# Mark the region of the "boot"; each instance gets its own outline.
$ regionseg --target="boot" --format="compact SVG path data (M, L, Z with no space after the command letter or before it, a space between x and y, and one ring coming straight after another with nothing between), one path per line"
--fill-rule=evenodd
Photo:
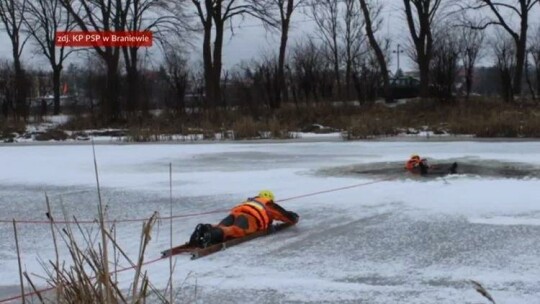
M197 246L201 248L205 248L209 246L223 242L224 235L223 230L218 227L210 227L210 229L203 234L202 237L199 238Z
M200 247L200 245L205 243L204 242L205 234L209 234L209 233L212 228L213 227L209 224L202 224L202 223L197 225L195 229L190 238L189 244L191 245Z
M198 224L195 229L190 239L190 245L202 248L205 248L211 245L222 242L224 238L224 234L222 230L218 227L214 227L209 224Z
M224 233L222 229L218 227L212 227L212 229L210 231L210 236L211 244L215 244L220 243L224 241Z
M198 247L203 248L205 248L211 245L212 243L211 237L211 233L208 231L209 232L205 232L202 237L198 240Z

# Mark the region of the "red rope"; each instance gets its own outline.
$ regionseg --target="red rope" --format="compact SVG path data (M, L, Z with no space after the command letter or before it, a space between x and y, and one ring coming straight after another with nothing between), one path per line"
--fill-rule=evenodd
M280 200L276 200L276 202L283 202L296 199L313 196L321 194L339 191L378 183L392 179L393 178L386 178L374 181L368 182L342 187L320 191L301 195L287 198ZM213 210L204 212L196 213L181 214L170 216L162 217L158 217L158 220L165 220L199 216L219 213L228 212L230 209L221 209L217 210ZM115 223L140 222L147 221L149 218L135 218L133 219L124 219L110 220L105 222L110 224ZM66 221L53 221L57 224L89 224L98 223L97 219L93 220L88 220ZM15 220L19 224L50 224L50 221L46 220ZM0 220L0 224L3 223L12 224L12 220Z
M363 183L348 186L337 188L326 190L324 190L312 193L296 196L276 201L276 202L280 202L292 200L296 199L301 198L327 193L339 191L353 188L363 186L379 183L385 181L392 179L393 178L384 178L386 179L382 179L374 181Z
M181 214L172 216L162 217L158 217L158 219L166 220L171 219L190 217L205 215L209 214L220 213L225 212L230 210L228 209L221 209L219 210L215 210L199 213ZM54 221L54 223L59 224L88 224L99 223L97 219L93 220L88 220L66 221ZM140 222L147 221L149 218L137 218L133 219L124 219L104 221L107 223L115 223L136 222ZM40 220L14 220L18 223L27 224L50 224L50 221ZM0 223L12 223L12 220L0 220Z
M35 295L39 293L46 292L54 289L57 288L53 286L48 288L35 291L24 294L24 297L30 297ZM0 300L0 303L4 303L23 298L22 294L17 296L15 296L8 298Z

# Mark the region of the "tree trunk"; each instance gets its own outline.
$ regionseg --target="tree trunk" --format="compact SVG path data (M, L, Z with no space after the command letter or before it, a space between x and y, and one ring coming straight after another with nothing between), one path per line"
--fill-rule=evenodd
M221 89L221 83L222 61L223 40L224 34L224 20L222 20L220 15L219 20L215 20L216 26L216 35L214 43L213 64L214 91L215 104L224 107Z
M53 69L53 93L54 97L53 110L53 114L56 115L60 114L60 99L61 91L60 93L61 87L60 78L62 67L60 66L55 66Z
M204 73L205 83L205 98L207 106L213 106L214 98L214 87L212 67L211 35L212 29L211 19L209 22L207 19L207 23L204 27L203 50Z
M527 3L521 0L520 5L521 5L520 10L521 11L520 30L519 36L513 35L516 43L516 68L513 81L514 85L513 90L514 96L520 96L522 89L522 80L527 51L527 45L528 23L529 12L527 7Z
M280 108L282 99L283 100L287 101L288 97L288 94L285 82L285 73L284 69L288 36L290 17L290 13L292 13L293 3L292 5L293 0L289 0L287 10L287 17L282 22L282 26L280 43L278 63L278 87L277 85L278 91L276 95L277 97L276 101L272 108L276 109Z
M118 91L119 85L118 64L117 60L108 60L107 63L107 75L105 91L105 104L102 105L102 111L104 111L105 117L111 121L117 121L120 117L120 109L118 97L119 97Z
M349 101L350 99L350 95L351 79L352 67L352 63L350 57L350 52L348 51L349 54L348 57L346 65L345 78L345 87L346 91L345 95L346 101Z
M19 69L15 73L15 77L16 81L15 86L16 90L15 95L16 112L17 120L21 118L26 121L28 114L28 107L26 101L26 89L27 91L25 71L23 69Z
M540 64L538 63L537 62L536 69L536 80L537 94L540 95Z
M175 102L176 107L175 107L177 112L181 115L185 114L185 95L186 87L184 79L178 79L178 77L175 81L176 95L176 104Z
M531 80L529 73L529 64L528 59L526 59L525 66L525 72L524 72L527 85L530 93L534 101L535 99L536 101L536 96L532 81Z
M418 59L419 68L420 76L420 96L424 98L429 97L430 94L429 89L429 60L424 56L419 56Z
M503 68L500 70L501 78L501 89L504 101L509 103L513 102L514 98L513 92L512 79L510 73L510 72L507 68Z
M334 58L334 71L336 79L338 90L337 89L338 95L338 99L340 99L341 101L342 95L341 80L339 66L339 54L338 49L337 36L336 38L337 33L334 33L333 41L334 45L333 60Z
M365 23L366 32L370 44L375 53L378 64L383 78L384 92L384 96L386 101L390 101L393 99L390 95L390 87L389 74L386 59L382 50L374 34L371 17L371 15L367 6L366 0L360 0L361 8L363 12Z
M14 61L15 83L15 92L14 96L15 102L15 111L16 120L22 119L26 120L28 115L27 107L26 102L26 90L27 90L25 78L25 72L22 66L18 52L18 44L12 47Z
M132 67L127 69L126 77L127 89L127 96L126 105L128 112L134 112L143 108L139 101L140 101L139 94L138 74L136 70Z
M517 42L516 49L516 68L513 81L514 86L513 87L514 96L520 96L522 91L522 83L524 68L526 53L526 34Z
M138 110L145 111L144 106L141 101L142 100L140 92L141 92L139 80L139 72L137 64L138 60L138 49L134 47L131 47L122 49L124 58L126 73L127 94L126 95L126 110L129 112L133 112Z
M430 1L424 0L420 1L404 0L406 18L409 29L416 53L416 59L420 72L420 96L424 98L429 97L429 93L430 76L429 70L433 52L433 48L432 25L434 21L437 9L440 8L441 0ZM413 4L415 8L417 16L417 22L414 18L411 4Z
M467 101L470 97L471 92L472 90L472 86L473 76L469 68L467 71L467 73L465 78L466 92L466 99Z

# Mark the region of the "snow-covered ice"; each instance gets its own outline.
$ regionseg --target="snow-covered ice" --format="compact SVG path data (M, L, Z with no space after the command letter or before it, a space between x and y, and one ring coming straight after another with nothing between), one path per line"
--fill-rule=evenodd
M181 214L227 209L261 189L272 189L278 200L340 187L376 181L369 185L284 201L283 207L296 211L301 217L299 225L278 234L252 241L195 261L186 256L177 256L174 280L180 291L178 301L206 303L311 303L330 302L353 303L487 303L467 282L472 279L481 282L499 303L540 303L540 203L538 198L539 180L535 178L502 178L462 174L445 178L421 179L415 177L378 181L376 176L358 175L331 176L319 173L323 169L381 162L404 162L412 152L431 158L434 162L465 157L478 162L495 160L525 164L540 169L540 142L354 142L224 143L115 145L95 145L101 185L110 220L147 217L157 210L163 217L169 214L169 162L173 167L173 214ZM95 219L97 198L91 145L23 145L19 146L0 146L0 220L18 219L45 220L45 191L50 196L56 218L61 218L61 201L69 214L81 219ZM18 227L23 266L29 273L43 274L38 259L54 259L54 251L48 226L19 223ZM0 223L0 299L18 294L18 274L12 223ZM227 214L218 213L195 217L182 218L174 221L174 244L185 242L198 222L217 222ZM117 232L121 244L133 258L137 255L141 223L120 223ZM147 256L148 260L158 257L161 250L168 248L168 220L155 228ZM151 281L164 289L168 278L168 261L162 261L147 266ZM127 287L134 274L126 271L118 277ZM67 259L67 251L60 252Z

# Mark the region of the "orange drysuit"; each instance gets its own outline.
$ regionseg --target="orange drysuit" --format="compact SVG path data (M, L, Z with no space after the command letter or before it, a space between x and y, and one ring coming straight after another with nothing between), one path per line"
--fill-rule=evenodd
M247 200L231 209L231 213L216 226L223 231L222 236L224 240L246 236L257 231L268 229L274 220L282 221L282 222L294 224L298 221L298 214L286 210L268 198L260 197L254 197Z
M416 174L421 174L423 175L428 173L429 166L426 159L422 159L417 155L413 155L407 162L405 166L406 169L410 172Z
M420 164L421 160L420 161L420 157L416 156L412 156L407 162L405 168L410 171L414 171Z

